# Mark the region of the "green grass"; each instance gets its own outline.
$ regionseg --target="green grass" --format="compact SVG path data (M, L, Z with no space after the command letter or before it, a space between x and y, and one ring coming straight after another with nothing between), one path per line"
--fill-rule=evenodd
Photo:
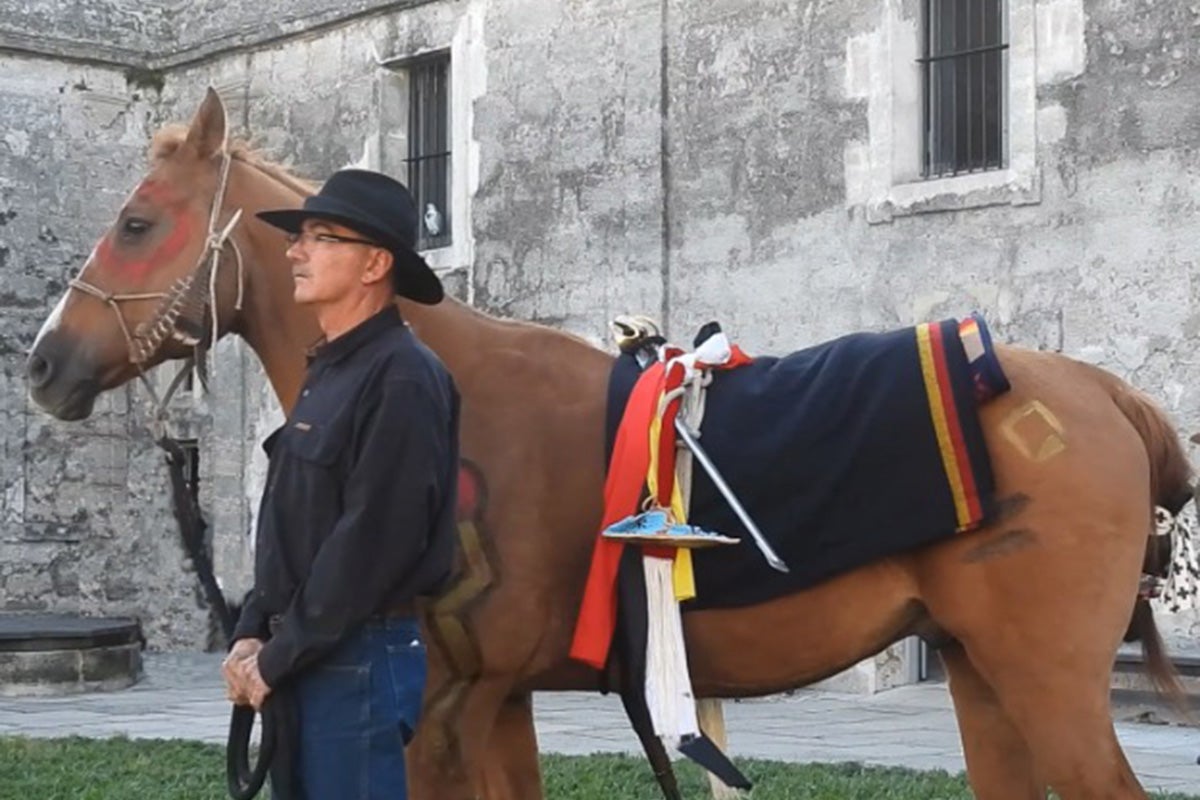
M182 741L132 741L124 739L95 740L78 738L47 740L0 737L0 800L219 800L225 797L223 747ZM739 765L756 784L752 800L952 800L972 798L963 776L889 768L864 767L856 764L801 765L755 760L739 760ZM638 758L619 756L572 757L552 755L542 757L546 795L551 800L656 800L661 796L647 766ZM709 796L702 772L689 763L676 764L685 799L703 800ZM1193 795L1155 795L1163 800L1198 800Z
M137 800L155 798L162 800L216 798L225 797L223 747L185 741L133 741L125 739L96 740L79 738L45 740L18 738L0 738L0 797L4 800Z

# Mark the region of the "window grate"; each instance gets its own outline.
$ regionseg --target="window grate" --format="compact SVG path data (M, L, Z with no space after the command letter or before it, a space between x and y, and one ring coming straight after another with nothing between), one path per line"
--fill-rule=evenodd
M1004 92L1007 43L1003 39L1003 0L925 0L923 57L918 59L923 71L923 176L930 178L1004 168Z
M424 250L447 246L452 243L452 219L450 211L450 180L451 158L449 128L449 89L450 63L448 54L440 54L413 62L408 67L409 88L408 155L405 161L408 173L408 184L416 203L420 219L418 249Z

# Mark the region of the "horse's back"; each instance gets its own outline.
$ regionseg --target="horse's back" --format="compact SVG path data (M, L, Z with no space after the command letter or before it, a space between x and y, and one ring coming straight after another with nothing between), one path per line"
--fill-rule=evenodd
M1147 395L1108 370L1061 354L998 344L996 352L1013 387L1006 401L982 412L985 428L997 429L1006 440L1021 443L1049 425L1046 436L1060 438L1064 450L1075 444L1082 446L1089 440L1127 440L1134 433L1150 468L1151 501L1177 512L1191 495L1192 469L1174 425L1161 407ZM1051 443L1039 454L1050 461L1050 449L1058 450L1058 445ZM1119 462L1114 451L1106 461Z

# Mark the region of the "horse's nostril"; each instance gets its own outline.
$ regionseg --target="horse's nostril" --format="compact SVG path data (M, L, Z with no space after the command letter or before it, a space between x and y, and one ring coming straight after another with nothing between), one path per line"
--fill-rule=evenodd
M53 372L52 363L44 357L36 353L30 355L26 368L27 376L33 388L40 388L45 386L51 379Z

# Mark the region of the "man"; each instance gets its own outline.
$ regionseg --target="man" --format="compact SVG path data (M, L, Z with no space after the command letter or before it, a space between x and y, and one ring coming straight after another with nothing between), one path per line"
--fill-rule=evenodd
M406 187L380 173L343 169L298 209L259 212L258 218L288 233L296 302L312 307L325 338L310 356L306 380L288 421L264 443L270 463L258 521L255 583L223 668L231 700L259 708L273 689L286 687L296 718L287 776L272 775L274 789L311 800L407 796L403 749L417 723L425 677L425 653L414 609L415 598L434 592L449 574L454 551L454 511L457 483L459 398L451 377L436 356L403 324L394 294L432 305L443 298L441 282L414 249L418 215Z

